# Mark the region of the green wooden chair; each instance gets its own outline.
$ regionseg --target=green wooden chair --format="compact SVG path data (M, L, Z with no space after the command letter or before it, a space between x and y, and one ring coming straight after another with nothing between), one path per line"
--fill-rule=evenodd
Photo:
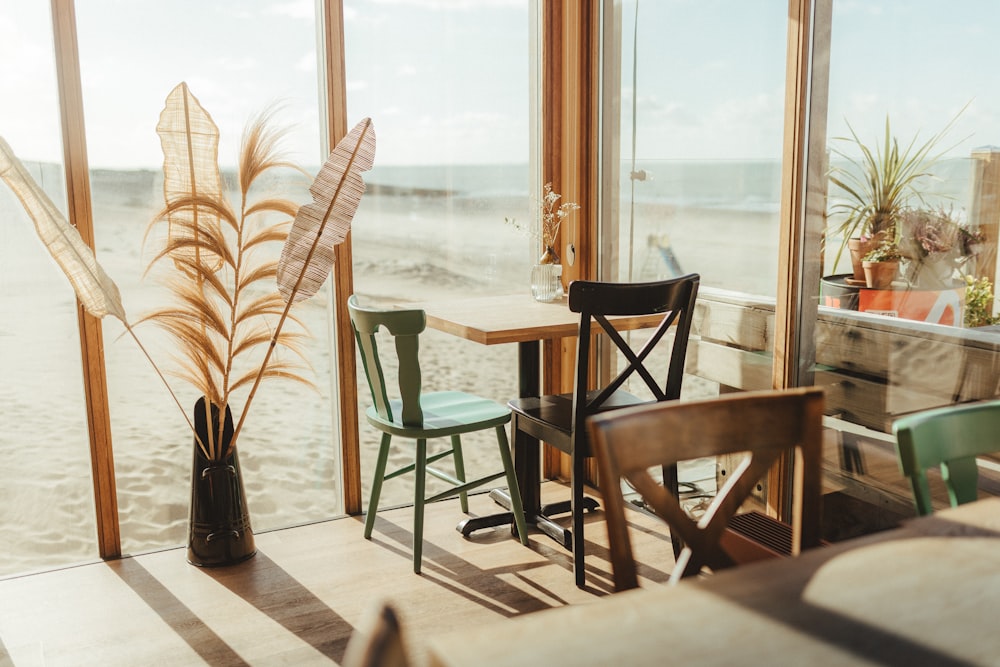
M951 507L976 500L978 483L976 456L1000 451L1000 400L980 403L957 405L929 410L897 419L893 425L899 464L903 475L909 478L912 486L917 515L927 515L933 513L932 500L926 470L934 466L940 466L942 477L948 491Z
M382 433L363 537L370 540L383 481L415 471L413 550L414 572L419 573L421 566L424 504L459 495L462 512L468 513L467 491L506 476L517 533L523 545L527 545L527 530L505 426L511 419L510 410L499 403L460 391L421 392L421 372L418 359L419 335L425 328L425 315L422 310L376 309L361 306L353 294L347 303L373 401L366 413L367 421ZM460 435L494 428L504 471L466 482ZM393 338L398 362L399 399L390 399L377 344L377 334L383 326ZM392 435L416 440L415 463L386 474L386 468ZM450 483L452 487L431 497L425 497L427 474ZM451 449L427 457L427 439L450 437ZM451 474L429 464L449 456L453 458L455 473Z

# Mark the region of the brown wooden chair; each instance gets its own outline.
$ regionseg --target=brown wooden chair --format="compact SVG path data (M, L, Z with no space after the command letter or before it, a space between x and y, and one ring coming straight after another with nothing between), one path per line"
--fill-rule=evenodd
M587 425L599 467L616 591L638 587L620 482L624 478L636 489L650 508L682 539L684 546L669 581L696 574L706 566L714 571L759 557L761 552L745 557L745 537L732 527L734 516L751 494L755 486L784 452L795 452L792 518L789 551L794 556L802 549L821 544L821 482L823 391L817 387L778 391L761 391L733 394L717 398L686 402L674 402L632 408L590 418ZM649 468L698 458L746 452L748 457L730 475L703 516L695 522L682 508L675 494L652 479ZM778 526L784 525L765 517Z
M583 518L585 509L595 507L583 494L585 458L592 456L584 423L587 416L640 404L679 399L689 336L699 283L697 273L668 280L644 283L612 283L577 280L569 284L569 310L580 314L573 393L510 400L508 404L512 411L512 431L516 448L520 438L531 436L552 445L571 456L571 501L546 505L534 520L540 530L559 539L572 550L576 583L581 587L585 584ZM603 332L625 362L622 369L602 388L593 390L592 335ZM630 342L617 331L609 317L662 314L659 324L636 353ZM549 520L548 516L568 512L572 513L572 527L569 532ZM651 355L658 347L669 348L669 360L651 366ZM664 471L671 487L676 489L676 471ZM625 385L630 379L636 386Z

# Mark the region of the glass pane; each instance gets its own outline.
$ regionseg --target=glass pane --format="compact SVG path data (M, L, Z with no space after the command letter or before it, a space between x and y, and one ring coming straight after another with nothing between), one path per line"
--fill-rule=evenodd
M619 217L605 222L618 254L603 257L606 273L624 280L649 280L692 272L701 274L702 286L767 296L775 295L783 110L786 3L668 2L622 2L621 57L620 156L617 198Z
M374 169L365 176L369 185L352 229L355 292L365 303L389 305L491 294L530 292L530 243L504 219L530 220L529 171L529 1L460 3L388 3L358 0L345 2L349 122L371 116L379 139ZM484 346L429 329L420 339L424 390L465 390L504 402L517 394L516 345ZM371 396L359 363L359 393L362 481L367 498L380 436L362 417ZM468 476L501 470L492 432L463 438ZM411 476L392 480L383 487L381 506L413 502ZM392 461L412 462L412 442L396 444ZM429 443L431 449L446 443Z
M317 81L316 18L309 2L303 12L288 4L233 2L171 4L105 1L82 3L77 9L82 79L94 205L95 233L99 259L119 285L132 323L154 309L176 305L176 298L163 287L162 278L177 272L168 261L144 277L144 273L163 243L162 223L146 237L147 226L164 203L163 153L157 127L168 94L183 81L219 127L218 163L226 196L237 213L242 207L237 175L240 140L249 120L266 109L273 109L271 129L288 129L280 144L289 158L313 176L325 155L320 139ZM179 408L137 345L114 319L105 319L106 349L123 547L127 553L186 542L194 442L187 420L201 391L173 375L184 352L156 326L146 322L134 328L179 399ZM340 513L339 441L331 342L331 313L327 289L293 309L312 332L303 347L315 389L278 379L265 379L254 398L237 442L252 526L258 531L327 518ZM306 204L310 178L280 168L263 176L249 192L249 204L274 196ZM237 390L230 404L237 422L243 416L249 390ZM235 364L231 379L260 366L262 348L247 361ZM255 259L277 256L281 246L263 246ZM280 220L282 216L254 216L250 222L265 225ZM219 273L231 281L233 272Z
M818 53L829 51L829 102L826 111L826 155L813 155L810 201L828 202L808 219L812 238L823 238L825 247L807 271L812 295L819 294L818 310L803 326L814 332L802 378L825 386L832 427L827 466L836 492L827 496L827 506L840 513L839 537L883 528L913 513L912 495L896 464L892 422L901 416L926 409L996 396L998 338L992 326L995 309L993 295L968 289L967 279L991 291L996 279L998 156L995 133L998 98L993 92L990 46L984 30L996 8L981 2L947 6L927 1L881 0L869 3L833 2L829 45L818 40ZM845 243L852 238L869 239L884 252L868 256L871 261L893 259L893 244L901 253L884 284L874 283L861 265L856 275ZM990 493L997 488L997 465L984 459L980 487ZM874 175L894 197L872 195L866 182ZM937 475L932 481L937 506L948 505Z
M619 68L604 72L606 89L612 92L604 107L604 132L617 134L618 160L604 162L604 183L618 185L607 192L602 231L601 272L608 279L629 282L660 280L688 273L700 274L699 308L688 353L682 400L710 397L723 392L769 387L772 346L765 333L770 329L776 291L783 126L787 3L778 1L746 3L629 0L614 4L621 24L604 38L618 41ZM716 462L699 460L680 476L696 485L691 494L691 505L698 505L715 488ZM633 331L633 348L638 346L643 333Z
M24 208L4 181L0 183L0 379L0 576L66 565L98 557L87 425L75 299L70 285L44 249ZM0 114L0 134L56 206L65 212L65 183L49 3L5 3L0 11Z

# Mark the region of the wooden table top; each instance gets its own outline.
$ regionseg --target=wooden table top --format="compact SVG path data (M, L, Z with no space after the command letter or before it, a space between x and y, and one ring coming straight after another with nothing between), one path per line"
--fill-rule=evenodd
M426 640L431 666L447 667L525 664L582 666L690 664L733 665L807 664L812 665L909 664L959 665L999 663L1000 634L995 631L1000 602L1000 498L991 498L910 522L903 528L813 550L798 558L757 563L672 587L639 589L607 596L589 604L565 606Z
M464 299L408 304L408 306L425 310L428 326L462 338L488 345L518 342L526 342L576 336L579 324L579 314L570 312L566 298L548 303L537 302L528 294L473 297ZM610 318L620 330L644 328L657 325L662 319L662 314L648 316Z

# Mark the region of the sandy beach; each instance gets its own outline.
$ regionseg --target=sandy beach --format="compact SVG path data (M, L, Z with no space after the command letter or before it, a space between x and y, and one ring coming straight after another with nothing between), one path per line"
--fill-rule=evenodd
M0 192L0 287L4 296L0 322L0 407L0 466L4 471L0 500L0 577L97 559L88 441L73 294L9 192ZM505 195L467 200L416 193L366 196L353 224L355 292L370 303L399 303L528 290L530 262L526 241L502 222L505 216L526 214L527 199ZM339 447L328 285L323 292L297 306L297 313L313 333L306 355L313 368L315 391L289 382L264 382L251 407L238 448L252 521L255 532L332 518L340 511ZM193 440L183 416L141 352L115 319L104 319L106 360L123 551L135 553L186 544ZM168 298L153 277L141 278L151 251L143 246L143 234L156 206L159 175L152 171L96 174L93 184L98 258L118 285L131 321ZM430 330L422 337L421 356L426 390L461 388L504 402L516 393L516 346L483 346ZM486 434L466 439L466 458L470 476L500 469L494 440ZM367 496L379 436L361 417L362 481ZM171 366L171 356L156 328L144 325L137 328L141 340L164 371ZM406 478L385 484L382 506L412 502L412 483ZM194 407L195 390L171 377L170 382L183 404ZM413 450L405 443L393 450L392 464L410 463ZM357 380L362 412L371 400L362 375ZM688 240L682 233L671 240L681 254ZM712 391L693 380L688 395ZM36 179L52 181L50 172L36 168Z

